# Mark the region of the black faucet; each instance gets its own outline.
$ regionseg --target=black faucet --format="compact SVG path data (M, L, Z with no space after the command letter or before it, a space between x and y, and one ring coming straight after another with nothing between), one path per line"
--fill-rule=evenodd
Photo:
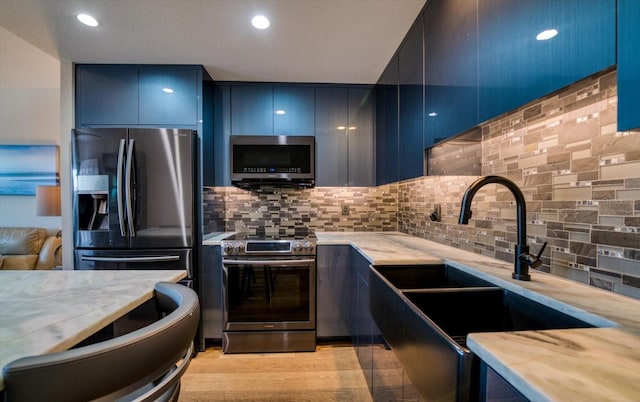
M545 241L537 256L529 254L529 246L527 245L526 226L526 208L524 196L519 188L509 179L499 176L487 176L480 178L470 185L463 196L459 220L459 224L467 224L472 215L471 206L471 201L478 190L485 185L494 183L504 185L511 191L515 198L517 211L517 243L515 247L515 253L514 270L512 277L517 280L529 281L531 278L529 274L529 267L536 268L542 265L540 258L547 244Z

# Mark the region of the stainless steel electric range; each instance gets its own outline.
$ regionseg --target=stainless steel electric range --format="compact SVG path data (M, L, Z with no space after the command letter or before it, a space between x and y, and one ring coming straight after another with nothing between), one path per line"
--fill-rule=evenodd
M315 351L316 342L316 239L310 232L297 236L274 236L237 234L222 241L223 297L223 333L222 346L225 353Z

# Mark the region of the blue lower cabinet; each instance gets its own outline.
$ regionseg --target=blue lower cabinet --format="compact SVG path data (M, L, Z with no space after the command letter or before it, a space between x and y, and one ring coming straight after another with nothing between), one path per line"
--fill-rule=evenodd
M617 71L618 89L618 130L622 131L640 128L640 38L638 24L640 20L640 1L634 0L618 0L618 55Z
M351 246L339 245L323 245L317 247L317 337L322 338L341 338L350 336L349 325L349 310L352 286L349 265L349 259Z

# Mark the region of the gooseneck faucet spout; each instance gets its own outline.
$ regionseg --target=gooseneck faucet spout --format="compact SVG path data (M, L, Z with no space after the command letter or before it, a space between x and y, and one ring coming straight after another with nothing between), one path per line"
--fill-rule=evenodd
M517 211L517 243L515 247L515 256L513 278L519 280L529 281L531 278L529 274L529 267L537 268L542 264L540 258L547 243L545 242L537 256L529 255L529 246L527 245L526 224L526 206L524 197L521 191L514 182L508 179L500 176L486 176L478 179L468 187L462 199L459 224L467 224L472 215L471 206L471 202L477 191L485 185L494 183L503 185L509 189L515 198Z

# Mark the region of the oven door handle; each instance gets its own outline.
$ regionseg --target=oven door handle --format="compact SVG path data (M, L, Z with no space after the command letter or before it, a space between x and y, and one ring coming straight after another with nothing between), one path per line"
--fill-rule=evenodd
M316 263L314 259L308 259L286 260L234 260L224 259L222 262L223 264L228 266L233 265L256 266L273 266L280 267L295 266L312 264Z

